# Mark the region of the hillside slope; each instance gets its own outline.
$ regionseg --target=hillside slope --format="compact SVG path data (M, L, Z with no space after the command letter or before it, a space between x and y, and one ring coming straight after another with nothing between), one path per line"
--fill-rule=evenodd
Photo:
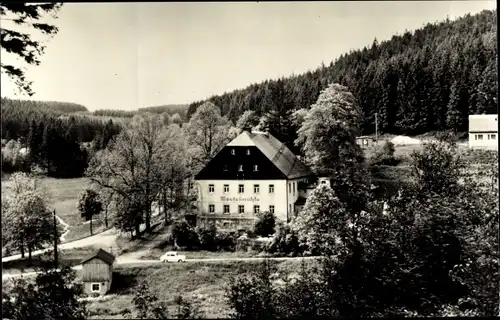
M418 134L436 130L454 129L458 131L467 131L467 114L480 113L496 113L498 85L497 79L496 10L482 12L474 16L468 15L453 21L447 20L425 26L415 31L393 36L391 40L378 43L376 38L371 46L344 54L327 66L323 65L317 69L300 75L253 84L245 88L206 99L221 108L222 113L234 121L246 110L254 110L260 115L270 111L308 107L315 102L321 90L331 83L339 83L348 87L358 99L365 114L363 132L370 135L375 129L375 113L378 113L379 128L381 132L399 134ZM187 116L191 116L204 101L190 103Z

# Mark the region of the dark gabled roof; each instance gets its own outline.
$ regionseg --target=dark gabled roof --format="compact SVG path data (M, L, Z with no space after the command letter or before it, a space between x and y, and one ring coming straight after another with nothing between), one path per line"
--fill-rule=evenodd
M109 265L111 265L113 264L115 260L115 256L102 249L98 249L90 255L82 260L81 263L82 264L83 264L89 261L94 258L98 258L103 261Z
M304 177L311 175L311 173L307 167L286 147L286 145L267 132L243 131L239 136L229 143L229 145L238 146L239 141L245 141L244 145L248 145L248 137L252 142L285 176L289 179Z

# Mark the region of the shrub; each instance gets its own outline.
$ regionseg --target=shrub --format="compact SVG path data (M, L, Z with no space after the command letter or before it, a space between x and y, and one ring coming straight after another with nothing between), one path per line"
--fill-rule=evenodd
M198 234L195 231L186 221L182 220L180 221L176 221L173 226L172 233L172 237L176 245L181 247L185 247L191 249L198 246L199 244Z
M198 236L200 247L201 249L206 250L212 251L217 249L217 229L215 223L206 222L199 226L195 229Z
M198 307L194 305L189 301L185 299L181 296L177 296L174 300L175 305L176 303L177 311L177 319L199 319L203 318L203 314L199 309Z
M258 319L269 319L276 318L276 293L271 282L271 276L276 270L266 259L259 268L247 275L241 275L230 279L225 291L225 295L230 306L234 313L232 316L235 318Z
M236 249L237 235L235 232L218 232L216 238L217 246L217 250L222 250L233 251Z
M168 312L166 304L160 301L157 296L150 291L149 287L147 282L143 282L139 287L134 296L132 302L137 312L137 318L142 319L166 319L168 315Z
M266 212L260 213L257 218L254 225L254 230L255 234L265 237L274 234L275 230L276 220L276 218L274 214L267 211Z
M297 256L302 251L299 245L299 241L297 235L290 226L291 225L279 222L276 227L276 232L272 240L263 245L263 250L269 253L277 253L286 254L292 256Z
M386 141L382 146L382 147L377 149L374 154L370 160L370 161L372 165L396 165L397 161L394 156L395 148L393 143L389 141Z

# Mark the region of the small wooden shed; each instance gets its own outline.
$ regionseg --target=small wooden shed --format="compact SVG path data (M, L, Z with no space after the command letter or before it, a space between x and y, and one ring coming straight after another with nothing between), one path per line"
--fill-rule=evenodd
M85 293L90 294L98 294L103 295L107 293L111 287L113 267L116 260L114 255L102 249L99 249L81 261L82 271L81 275Z
M380 140L377 139L373 137L367 136L361 136L356 138L356 143L363 149L365 149L374 145L378 145Z

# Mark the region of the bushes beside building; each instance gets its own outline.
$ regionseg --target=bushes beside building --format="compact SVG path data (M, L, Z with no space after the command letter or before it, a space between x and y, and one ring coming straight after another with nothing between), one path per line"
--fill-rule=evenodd
M172 232L172 244L176 247L180 247L189 250L225 251L233 251L236 249L236 245L238 234L234 232L219 231L214 223L207 222L199 226L193 228L185 220L179 220L174 222Z
M253 230L255 234L263 237L267 237L275 233L276 218L274 214L267 211L264 212L260 213L259 213L255 222Z
M218 229L215 223L207 221L195 227L193 227L184 220L178 220L174 222L171 237L161 249L164 250L168 245L178 249L195 251L202 250L215 252L216 251L225 251L229 252L242 251L253 251L260 252L262 251L269 252L265 249L269 243L264 239L259 239L258 236L268 236L274 232L276 224L274 215L269 213L263 213L260 218L256 223L256 227L249 230L241 229L237 231L229 231ZM280 249L271 252L276 253L281 253ZM280 231L281 224L276 226ZM282 244L277 246L281 248Z

